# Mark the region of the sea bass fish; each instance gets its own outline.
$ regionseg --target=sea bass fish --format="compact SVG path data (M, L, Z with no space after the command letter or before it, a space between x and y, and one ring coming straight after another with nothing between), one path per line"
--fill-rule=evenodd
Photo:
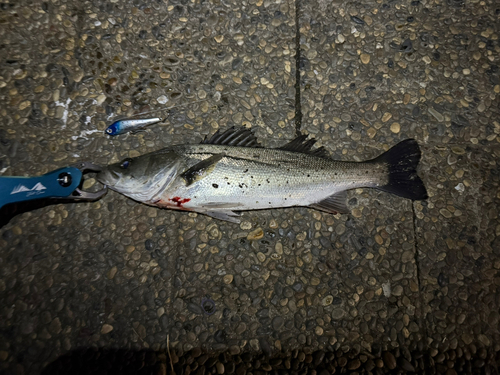
M300 206L306 206L331 213L349 213L346 203L346 191L360 187L374 188L414 200L427 199L425 186L416 171L421 155L417 142L412 139L404 140L378 157L364 162L348 162L332 160L323 147L313 149L315 140L303 135L276 149L262 148L249 128L232 128L222 133L218 132L198 145L177 145L104 167L96 177L102 184L137 201L157 207L197 212L219 219L239 223L238 211Z

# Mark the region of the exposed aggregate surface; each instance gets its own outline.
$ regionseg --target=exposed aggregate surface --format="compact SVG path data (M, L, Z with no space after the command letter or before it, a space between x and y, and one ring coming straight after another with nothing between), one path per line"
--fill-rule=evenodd
M103 165L179 143L193 143L232 125L251 126L263 145L274 148L293 138L297 129L316 138L337 160L370 160L402 139L415 138L423 150L420 173L430 195L427 201L413 202L371 189L349 192L350 215L332 215L305 208L245 212L239 225L191 213L162 210L142 205L111 191L98 202L53 205L17 215L0 229L0 371L8 374L67 373L234 373L238 374L354 372L498 373L500 342L500 220L498 214L500 195L499 44L500 6L493 0L366 1L362 2L261 0L239 1L20 1L0 4L0 116L0 174L34 176L84 160ZM135 135L106 137L103 130L115 119L143 113L143 117L166 117L166 121ZM90 177L84 187L95 190L100 186Z

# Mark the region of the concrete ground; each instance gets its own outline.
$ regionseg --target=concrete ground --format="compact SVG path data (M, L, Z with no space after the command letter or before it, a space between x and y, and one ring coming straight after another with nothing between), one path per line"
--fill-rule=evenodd
M0 174L29 176L41 174L84 160L103 165L179 143L196 143L217 130L236 125L250 126L265 147L281 146L300 132L316 138L336 159L359 161L372 158L405 138L416 138L423 152L419 172L430 195L426 201L414 202L371 189L349 192L350 214L330 215L306 207L246 212L238 225L195 214L146 207L112 191L97 202L52 205L18 214L0 229L0 372L8 374L67 373L231 373L244 374L283 373L384 372L498 373L500 342L500 220L498 214L500 195L499 45L500 7L494 0L297 1L280 0L34 1L23 0L0 3ZM108 137L103 130L116 119L137 114L141 117L167 117L166 121L138 134ZM100 185L90 177L84 187L96 190Z

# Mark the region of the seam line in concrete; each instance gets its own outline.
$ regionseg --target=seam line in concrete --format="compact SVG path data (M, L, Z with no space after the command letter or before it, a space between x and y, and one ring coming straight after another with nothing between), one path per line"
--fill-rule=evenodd
M295 96L295 124L296 136L300 136L301 134L302 117L301 100L301 90L300 85L301 81L300 74L300 61L301 57L300 44L300 0L295 0L295 13L296 33L295 37L296 45L295 61L296 69Z
M419 327L422 333L422 339L424 342L424 350L427 350L428 342L428 331L426 322L425 318L424 307L424 300L421 288L421 276L420 263L417 228L417 218L415 208L415 203L412 202L413 229L414 245L415 252L414 253L414 257L416 268L416 275L418 291L418 296L420 315L418 319ZM427 375L427 368L425 372Z

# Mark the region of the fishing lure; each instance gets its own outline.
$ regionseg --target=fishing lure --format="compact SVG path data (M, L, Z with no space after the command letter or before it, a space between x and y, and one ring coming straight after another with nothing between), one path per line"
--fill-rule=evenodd
M136 119L126 119L118 120L111 124L105 131L105 133L111 136L119 135L131 132L135 132L143 130L147 126L161 122L165 121L167 117L163 118L155 117L156 118ZM202 99L198 100L192 102L183 104L166 109L162 109L145 112L134 115L135 116L143 115L165 111L169 112L173 108L186 105L193 105L191 104L202 102L207 100L207 98ZM221 94L218 90L213 96L213 99L218 103L221 99ZM238 90L236 90L229 93L230 94Z
M147 126L158 123L163 121L163 118L155 117L157 118L137 119L124 119L116 121L109 126L105 131L108 135L112 136L124 134L130 132L136 132L141 130Z

